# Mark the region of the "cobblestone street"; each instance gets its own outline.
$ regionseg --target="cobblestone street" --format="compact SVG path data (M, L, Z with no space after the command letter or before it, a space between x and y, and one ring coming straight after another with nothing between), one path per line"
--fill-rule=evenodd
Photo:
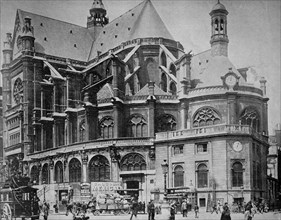
M96 216L90 215L90 220L125 220L130 219L130 215L121 215L117 216L111 215L104 215ZM281 220L281 213L275 212L270 212L268 213L260 214L256 214L253 220ZM197 219L210 220L219 220L220 218L220 214L212 214L204 212L205 213L199 213L199 218ZM69 216L61 215L57 215L51 214L48 219L51 220L71 220L73 219L71 215ZM194 212L190 212L189 214L188 212L188 217L183 218L180 214L176 215L176 220L181 220L186 219L191 220L195 220L194 216ZM242 214L232 214L231 217L232 220L242 220L244 219L244 215ZM133 220L135 219L142 220L147 220L149 215L145 214L139 214L137 218L133 218ZM156 215L154 220L162 220L167 219L160 215Z

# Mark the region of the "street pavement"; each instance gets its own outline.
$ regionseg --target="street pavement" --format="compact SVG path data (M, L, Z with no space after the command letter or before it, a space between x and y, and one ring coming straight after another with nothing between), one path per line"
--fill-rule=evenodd
M206 220L220 220L220 214L214 214L216 213L211 214L205 212L199 213L199 218L195 218L194 212L189 212L187 217L183 218L181 214L177 214L175 220ZM119 216L111 215L107 214L107 215L103 214L98 216L90 215L89 214L90 220L128 220L130 219L130 215L117 215ZM281 220L281 213L279 212L271 212L267 213L261 214L256 214L253 219L254 220ZM48 220L73 220L73 219L72 215L67 216L62 214L50 214ZM231 219L234 220L244 220L244 215L239 213L232 213L231 215ZM148 220L148 215L146 214L138 214L138 217L136 218L133 217L133 220ZM163 220L168 218L166 216L166 218L160 215L156 215L154 220Z

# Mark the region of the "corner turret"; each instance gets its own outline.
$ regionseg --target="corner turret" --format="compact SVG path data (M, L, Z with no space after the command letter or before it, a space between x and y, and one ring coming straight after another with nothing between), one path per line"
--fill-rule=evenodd
M7 33L6 36L6 40L4 41L3 58L3 66L10 64L12 60L12 52L13 54L12 45L12 35L11 33Z
M34 40L35 42L33 26L31 24L31 18L29 17L25 17L24 20L24 27L22 29L22 34L21 39L23 47L23 51L33 51L34 49Z
M212 30L210 43L211 45L211 55L214 56L228 56L228 44L229 42L227 34L227 18L228 12L223 4L221 4L219 0L217 1L219 2L215 5L210 13L211 19Z

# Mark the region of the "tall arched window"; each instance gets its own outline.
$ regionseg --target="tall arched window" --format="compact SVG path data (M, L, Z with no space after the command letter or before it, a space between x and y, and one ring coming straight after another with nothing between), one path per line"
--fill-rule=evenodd
M171 64L170 69L170 74L174 75L176 78L176 68L174 64Z
M235 162L232 167L232 186L234 187L238 187L243 186L243 167L241 163L239 162Z
M134 153L132 153L125 155L122 159L120 164L122 172L123 171L131 171L146 170L146 163L144 159L140 154Z
M177 165L174 169L174 187L177 187L184 186L184 171L182 166L181 165Z
M143 116L139 114L136 114L132 115L129 121L129 136L134 137L143 137L147 136L147 123Z
M167 63L166 56L164 52L162 52L161 57L161 65L167 67Z
M167 92L167 78L165 74L166 73L162 73L160 86L163 91Z
M89 165L89 176L90 182L95 182L106 181L110 180L110 167L109 162L106 157L105 157L101 155L97 155L99 156L95 156L90 160Z
M112 117L106 116L107 117L103 117L100 122L100 126L101 138L107 139L109 138L113 138L114 126L114 121Z
M56 183L63 183L63 165L61 161L58 161L55 165L55 179Z
M81 165L80 161L76 158L72 158L69 163L69 182L80 182L81 180Z
M197 127L208 126L212 125L219 124L221 123L221 119L218 113L213 109L209 107L206 107L202 108L198 111L197 112L194 117L193 122L193 127Z
M163 114L158 117L157 116L156 125L156 132L172 131L176 130L176 127L177 123L174 116L173 116L169 114Z
M48 184L50 183L49 168L48 164L46 163L45 163L42 169L42 184Z
M249 107L250 108L246 108L242 113L240 117L240 121L242 125L248 125L254 129L255 131L259 132L260 130L260 117L257 111L253 108Z
M208 170L206 164L200 164L199 166L198 164L197 173L197 178L198 184L198 188L204 188L208 187Z
M176 84L173 82L171 82L170 85L170 93L173 95L177 95L177 91Z
M85 120L84 119L80 122L79 129L79 141L81 142L85 141Z
M31 169L30 178L31 176L31 182L36 185L40 184L39 183L39 171L37 166L33 166Z

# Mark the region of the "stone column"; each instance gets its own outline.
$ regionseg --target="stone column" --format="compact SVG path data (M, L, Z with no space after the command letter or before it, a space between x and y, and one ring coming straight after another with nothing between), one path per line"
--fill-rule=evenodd
M121 137L123 136L124 126L124 116L123 105L120 101L113 98L112 102L113 104L113 112L114 128L114 132L113 137L116 138Z
M38 171L39 181L38 180L39 184L37 185L42 185L42 171L41 173L42 169L42 166L39 161L37 167L38 167Z
M50 184L54 184L55 182L55 177L54 166L54 162L52 158L49 163L50 173Z
M88 156L86 152L84 150L81 155L82 163L82 181L83 183L87 183L88 181L88 169L87 165L88 161Z
M64 172L63 178L63 182L65 183L69 182L69 173L68 162L68 158L65 154L63 161L63 170L64 168L63 172L64 170L63 174Z
M121 157L119 151L120 151L119 147L116 147L115 145L111 145L113 146L110 146L110 150L111 166L111 180L114 181L119 181L119 164Z

